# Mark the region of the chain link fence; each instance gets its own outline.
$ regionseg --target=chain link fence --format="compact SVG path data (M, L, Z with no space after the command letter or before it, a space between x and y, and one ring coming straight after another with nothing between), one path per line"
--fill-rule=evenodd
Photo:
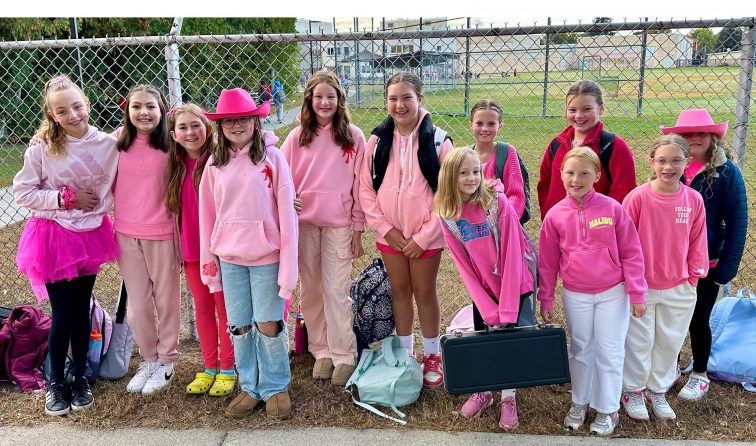
M266 123L282 140L295 125L304 83L310 73L324 68L338 73L347 89L352 119L367 135L385 117L384 88L386 78L401 70L413 71L424 80L425 104L437 124L449 132L456 146L474 143L469 127L469 111L479 99L495 99L502 105L505 117L499 138L515 145L529 170L534 215L537 208L535 188L540 160L549 141L564 128L565 92L574 81L591 78L603 87L606 111L603 118L608 129L622 136L634 151L639 184L648 178L647 152L651 141L659 135L659 125L672 125L683 108L707 108L716 121L729 121L731 130L724 143L732 148L746 179L749 203L753 205L756 183L753 159L746 156L756 141L748 132L753 91L755 18L684 21L665 21L494 28L453 27L443 19L370 21L370 31L334 33L335 22L298 21L298 34L276 35L180 35L181 19L177 19L169 36L13 42L0 42L0 233L0 304L10 306L35 300L26 281L16 273L15 258L18 239L28 212L15 206L9 186L23 162L23 153L41 118L41 93L44 82L58 73L68 74L81 85L93 104L89 122L105 131L113 131L124 117L118 105L130 87L143 82L162 88L173 104L192 101L207 109L214 109L221 88L243 87L252 92L276 79L282 82L287 93L282 123ZM444 254L438 285L444 327L469 298L449 256ZM692 28L721 28L740 32L739 49L722 52L702 51L687 34ZM756 232L750 231L736 286L756 287ZM98 278L96 291L106 303L115 300L120 277L114 264L106 266ZM370 257L378 255L369 232L365 235L366 256L354 262L354 274L369 264ZM526 228L536 238L540 223L535 217ZM185 335L191 328L192 311L188 307L184 319ZM366 28L356 18L353 29Z

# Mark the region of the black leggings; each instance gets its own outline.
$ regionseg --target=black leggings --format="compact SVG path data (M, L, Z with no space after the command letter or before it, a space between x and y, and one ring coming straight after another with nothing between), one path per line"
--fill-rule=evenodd
M698 281L697 290L697 299L689 330L690 332L691 347L694 364L693 371L702 374L706 372L711 349L712 337L709 321L712 310L720 287L708 275L706 278L702 278Z
M48 347L50 358L50 374L51 382L64 383L64 369L68 348L70 343L72 354L74 377L83 377L85 373L91 326L90 315L90 297L95 283L96 275L88 275L69 280L64 280L46 284L52 310L51 326L49 334Z

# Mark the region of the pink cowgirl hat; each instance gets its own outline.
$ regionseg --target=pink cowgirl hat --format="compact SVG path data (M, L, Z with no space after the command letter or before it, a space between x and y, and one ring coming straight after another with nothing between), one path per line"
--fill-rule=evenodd
M233 118L249 116L254 116L263 117L268 116L270 109L270 105L269 101L265 101L258 107L248 91L242 88L236 88L232 89L223 89L219 97L215 113L203 112L208 119L213 121L228 118Z
M715 123L709 113L706 109L689 109L681 111L677 119L675 126L671 127L660 126L661 132L666 135L672 133L680 134L684 133L703 132L712 133L716 135L721 139L726 134L728 127L728 121L719 124Z

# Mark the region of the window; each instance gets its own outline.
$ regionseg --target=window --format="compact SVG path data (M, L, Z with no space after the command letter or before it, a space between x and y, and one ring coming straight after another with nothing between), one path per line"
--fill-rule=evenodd
M344 56L348 56L350 52L350 48L348 47L344 47Z

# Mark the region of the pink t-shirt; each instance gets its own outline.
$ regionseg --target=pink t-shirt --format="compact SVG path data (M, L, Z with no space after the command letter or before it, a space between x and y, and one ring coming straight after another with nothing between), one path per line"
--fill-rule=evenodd
M194 186L193 177L193 172L198 160L187 157L184 161L186 168L186 173L181 187L180 196L181 203L180 236L183 255L184 262L198 262L200 258L199 211L198 198L198 193Z
M686 185L690 186L694 177L703 169L705 163L699 162L691 161L690 165L686 168L684 173Z

